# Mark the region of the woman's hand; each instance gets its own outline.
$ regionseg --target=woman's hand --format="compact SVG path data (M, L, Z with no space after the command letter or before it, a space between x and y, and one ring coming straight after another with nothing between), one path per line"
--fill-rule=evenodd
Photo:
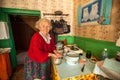
M56 53L56 55L58 58L62 58L62 55L58 53Z
M53 51L55 55L59 58L62 58L62 54L61 54L56 50Z
M58 58L56 54L52 53L49 53L48 55L49 57Z

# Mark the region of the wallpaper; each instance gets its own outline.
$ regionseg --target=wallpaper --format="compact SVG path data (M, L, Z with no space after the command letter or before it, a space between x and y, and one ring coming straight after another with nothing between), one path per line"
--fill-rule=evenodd
M73 0L0 0L0 7L10 8L25 9L36 10L40 10L42 14L44 13L53 13L58 10L62 11L64 15L65 14L70 14L67 16L63 16L63 20L64 18L68 23L69 25L70 23L71 27L72 28L73 23L72 20L73 22ZM55 16L44 16L42 15L42 17L46 17L50 19L57 19L61 17L56 18ZM72 30L74 30L72 29L71 30L70 36L72 34L73 34Z
M62 17L71 25L71 33L67 35L72 35L84 37L91 38L99 40L109 41L112 42L116 42L116 41L119 37L118 31L119 33L120 31L120 6L119 6L120 4L120 0L113 0L112 8L110 18L111 16L111 24L109 25L100 25L102 24L95 25L79 26L78 27L77 19L78 21L77 14L77 7L88 3L88 2L92 0L0 0L0 7L14 8L23 9L39 10L43 13L54 13L54 11L59 10L63 11L64 14L70 14L67 16ZM47 18L51 19L53 18L57 19L53 16L54 17L48 16L47 16ZM43 16L41 17L46 17L46 16L41 15Z
M99 40L114 42L116 42L116 41L119 37L118 32L120 32L120 13L119 15L120 11L120 5L119 7L120 3L120 0L113 0L112 8L110 18L111 16L111 21L110 25L102 25L100 24L96 25L92 25L78 26L77 19L78 19L77 16L77 7L80 6L81 6L88 3L90 0L75 0L74 5L74 18L73 22L74 22L73 24L75 25L74 30L75 34L74 32L74 35L83 37L96 39Z

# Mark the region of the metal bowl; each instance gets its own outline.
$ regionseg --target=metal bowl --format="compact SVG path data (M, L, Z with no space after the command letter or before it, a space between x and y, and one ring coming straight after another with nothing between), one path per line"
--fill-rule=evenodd
M54 58L53 60L54 64L58 65L61 64L62 60L61 58Z

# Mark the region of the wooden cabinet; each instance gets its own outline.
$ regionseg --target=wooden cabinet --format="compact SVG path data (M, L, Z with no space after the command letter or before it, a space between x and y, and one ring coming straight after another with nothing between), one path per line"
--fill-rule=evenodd
M12 68L9 55L9 52L7 51L8 52L0 53L0 80L9 80L10 75L11 77L12 72Z

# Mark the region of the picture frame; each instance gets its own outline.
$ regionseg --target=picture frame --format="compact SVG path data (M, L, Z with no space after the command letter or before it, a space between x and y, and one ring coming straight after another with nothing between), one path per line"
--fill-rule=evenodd
M88 3L82 6L79 6L78 9L78 24L79 26L86 25L91 25L102 24L106 24L104 25L110 24L110 16L112 4L112 0L93 0Z
M101 0L97 0L93 2L90 2L89 4L82 7L81 21L82 24L86 24L87 22L87 24L92 22L92 23L96 24L94 23L98 23L97 22L100 18L101 11L100 13L101 9Z

